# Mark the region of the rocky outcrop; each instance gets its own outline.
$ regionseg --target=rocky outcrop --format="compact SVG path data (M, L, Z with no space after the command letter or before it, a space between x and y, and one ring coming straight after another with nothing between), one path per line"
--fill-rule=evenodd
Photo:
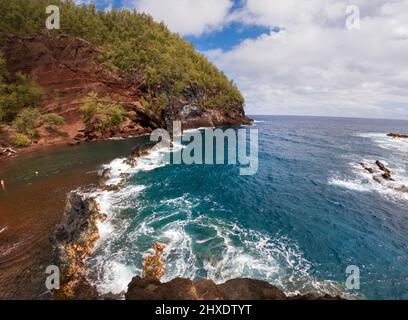
M382 173L382 177L386 180L391 181L396 181L392 178L391 173L391 171L381 162L377 160L375 164L379 167L378 168L384 173Z
M92 253L96 242L99 238L99 234L96 222L106 218L100 211L99 207L95 199L86 195L79 191L72 191L68 197L67 204L62 222L56 228L54 234L50 236L50 241L54 247L54 264L60 268L61 280L60 288L56 293L55 298L60 299L94 299L98 297L96 289L87 280L84 275L85 271L84 259Z
M341 297L321 296L310 294L291 297L286 296L283 291L265 281L244 278L242 279L234 279L218 285L211 280L205 280L193 281L189 279L180 278L176 278L166 283L162 283L158 280L150 279L144 279L138 276L129 283L126 295L126 300L297 300L338 300L342 299Z
M368 173L372 174L374 173L374 169L370 167L369 167L364 163L360 163L360 164Z
M388 137L395 138L408 139L408 135L406 135L395 133L391 133L387 134Z
M192 83L190 88L183 91L184 99L173 101L172 106L173 119L178 120L182 122L183 129L189 129L203 127L218 127L223 126L246 125L252 123L252 120L245 115L243 107L240 105L228 104L221 110L202 107L202 102L207 98L206 93L202 91L193 83Z
M364 170L371 174L374 181L383 185L388 188L392 189L399 192L404 192L404 193L408 192L408 186L401 184L396 183L395 179L393 178L392 173L386 166L385 164L378 160L374 164L378 167L376 168L371 167L364 163L360 163Z

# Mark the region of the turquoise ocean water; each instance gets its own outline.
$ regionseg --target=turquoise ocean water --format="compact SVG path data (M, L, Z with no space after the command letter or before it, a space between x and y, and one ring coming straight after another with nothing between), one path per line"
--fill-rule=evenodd
M122 190L114 192L96 192L102 209L108 216L107 221L99 224L101 239L94 254L86 261L89 268L88 276L102 293L119 293L126 289L132 276L139 274L143 258L153 243L159 241L165 243L166 274L163 280L169 280L175 277L208 278L220 282L239 277L250 277L268 281L290 294L310 292L352 295L373 299L408 298L408 194L391 189L376 182L360 167L360 162L371 164L378 160L383 161L392 171L397 183L408 185L408 140L396 140L385 136L389 132L408 133L408 122L404 121L327 118L254 116L255 124L245 129L259 129L259 170L254 176L240 176L239 165L174 165L163 162L164 150L155 151L139 160L138 167L131 169L119 158L104 166L111 169L111 183L119 182L122 173L131 174ZM350 292L345 289L346 269L350 264L360 268L360 290Z

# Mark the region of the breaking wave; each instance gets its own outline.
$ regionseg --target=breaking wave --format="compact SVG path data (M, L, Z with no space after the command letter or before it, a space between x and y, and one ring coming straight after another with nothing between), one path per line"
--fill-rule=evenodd
M408 161L407 155L408 149L408 139L397 139L388 137L386 133L362 133L355 136L368 139L378 147L387 150L387 152L381 152L377 158L365 158L359 155L354 155L347 157L350 159L358 159L358 161L349 161L348 166L348 172L335 172L328 178L328 184L355 191L362 192L376 192L388 199L399 201L408 201L408 193L396 190L401 187L408 186L408 177L407 173ZM372 175L362 168L361 163L367 164L376 170L375 160L383 162L391 171L394 182L391 181L380 183L374 180ZM379 173L377 169L376 174Z

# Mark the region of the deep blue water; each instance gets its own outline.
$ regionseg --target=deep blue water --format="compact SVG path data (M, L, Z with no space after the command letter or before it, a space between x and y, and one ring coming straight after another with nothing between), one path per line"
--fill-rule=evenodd
M251 277L266 280L282 288L289 294L311 292L345 293L346 267L352 265L360 267L360 290L347 292L370 299L408 299L408 194L393 190L376 182L358 164L363 161L372 166L376 159L385 162L392 171L397 184L408 184L408 141L386 138L388 132L408 133L408 122L404 121L328 118L255 116L256 124L245 129L259 129L259 170L254 176L239 176L239 165L165 165L160 162L161 154L156 152L140 160L137 170L130 170L117 159L109 165L113 170L113 182L120 172L131 172L126 188L118 192L102 192L99 197L103 209L109 216L108 221L100 225L102 238L94 255L87 261L90 268L89 277L94 280L101 292L119 292L125 289L132 276L139 274L143 258L153 243L159 241L166 243L166 281L177 276L196 278L211 278L218 282L237 277Z

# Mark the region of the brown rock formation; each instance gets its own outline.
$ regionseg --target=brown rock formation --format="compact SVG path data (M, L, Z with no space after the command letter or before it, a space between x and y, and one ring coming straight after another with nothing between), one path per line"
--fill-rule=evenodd
M341 297L321 296L317 296L312 294L287 297L281 290L265 281L250 279L236 279L230 280L223 284L218 285L210 280L205 280L193 281L189 279L176 278L166 283L161 283L160 281L152 279L143 279L138 276L133 278L127 289L126 300L297 300L338 300L342 299Z
M390 133L386 135L389 137L396 138L400 138L407 139L408 137L408 135L406 135L395 133Z
M55 296L56 299L94 299L98 297L96 288L89 284L84 275L85 271L84 259L92 253L95 244L99 237L99 233L96 224L97 220L104 220L106 217L101 213L98 205L94 199L85 197L79 192L74 191L69 195L63 220L56 228L55 233L49 238L54 247L54 263L60 268L61 278L61 285Z
M408 192L408 187L402 184L398 185L399 184L392 183L396 180L392 177L392 173L381 161L377 160L374 165L378 166L376 170L368 166L368 165L364 163L360 163L360 164L363 168L365 170L371 174L374 181L396 191L403 192Z
M384 172L382 175L382 177L386 180L390 181L394 181L394 180L391 175L391 171L381 162L377 160L376 163L376 164L380 170Z
M365 164L364 163L360 163L360 164L365 170L371 174L375 173L374 172L374 169L373 169L369 167Z

